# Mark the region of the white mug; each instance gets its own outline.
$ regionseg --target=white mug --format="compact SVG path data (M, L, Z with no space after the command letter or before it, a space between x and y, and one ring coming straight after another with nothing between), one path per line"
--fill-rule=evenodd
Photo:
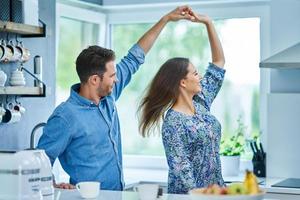
M30 51L26 48L24 46L22 42L18 42L15 47L21 52L21 56L19 61L23 63L28 61L30 58Z
M2 46L0 46L0 62L4 54L4 50Z
M2 104L0 107L0 124L2 121L2 119L6 111L5 108L2 107Z
M156 200L157 198L159 186L156 184L143 184L139 185L135 187L134 186L134 191L138 192L139 198L141 200Z
M7 76L4 71L0 70L0 87L4 87L5 83L7 79Z
M21 61L22 55L22 53L20 49L15 46L14 47L13 41L10 40L6 46L7 47L12 51L12 57L10 59L11 62L20 61Z
M21 113L17 111L8 109L6 109L6 111L4 115L2 117L2 123L6 123L9 124L19 122L21 119Z
M100 182L95 182L89 181L91 182L80 182L76 184L76 188L79 192L82 198L93 199L91 198L96 198L99 194L100 186Z
M13 108L14 110L20 112L22 114L23 114L27 111L26 110L19 102L19 104L15 104Z
M2 49L2 56L0 57L0 61L3 62L9 62L11 59L13 55L13 54L12 50L8 47L7 46L5 41L3 40L1 40L0 48Z
M13 109L14 106L13 103L8 103L6 106L5 113L2 118L2 122L5 123L9 124L19 122L21 119L21 113L18 111Z

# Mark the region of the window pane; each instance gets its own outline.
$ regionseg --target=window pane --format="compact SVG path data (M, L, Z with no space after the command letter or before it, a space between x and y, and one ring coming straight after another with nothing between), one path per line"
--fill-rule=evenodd
M59 34L58 57L58 63L56 73L57 80L56 89L56 105L60 104L62 101L66 100L69 95L70 86L74 84L79 82L79 78L78 78L75 65L76 59L81 50L89 45L97 44L98 40L99 30L99 25L82 21L61 17L59 21Z
M224 83L220 92L212 107L212 112L220 121L222 125L222 131L225 136L233 134L237 126L237 119L241 115L243 121L247 127L248 135L256 134L259 130L259 66L258 68L260 53L259 42L259 18L238 18L215 21L215 25L223 46L226 58L226 63L225 67L227 71ZM136 114L137 106L142 96L143 92L162 64L168 59L172 57L188 57L194 65L199 67L200 72L204 73L209 61L211 60L210 48L205 27L202 25L185 22L178 23L170 23L162 32L154 46L148 54L145 62L134 76L131 82L124 91L117 103L121 126L124 154L130 154L153 155L164 155L161 137L154 137L143 139L138 133L138 127ZM153 24L123 24L121 25L113 25L112 37L113 47L116 53L118 61L126 54L128 50Z

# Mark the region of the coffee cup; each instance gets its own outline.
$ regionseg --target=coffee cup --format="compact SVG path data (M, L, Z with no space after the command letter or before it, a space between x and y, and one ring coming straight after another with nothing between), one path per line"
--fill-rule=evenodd
M19 122L21 119L21 114L20 112L15 110L12 107L11 109L9 103L5 110L5 114L2 117L2 123L6 123L9 124Z
M4 53L2 46L0 46L0 61Z
M138 192L139 198L141 200L156 200L157 198L159 186L156 184L141 184L139 185L135 187L134 186L134 191Z
M0 124L2 121L3 115L4 115L6 111L5 108L2 107L2 104L0 107Z
M11 59L13 55L13 54L12 50L8 47L7 46L4 40L2 38L1 42L0 47L2 50L2 56L0 57L0 61L3 62L7 62L11 61Z
M19 103L17 104L15 104L13 108L14 110L19 112L23 115L26 111L26 109Z
M7 79L7 76L4 71L0 70L0 87L4 87Z
M95 198L99 195L100 186L100 182L88 181L90 182L80 182L76 184L76 188L79 192L82 198L90 199Z
M22 55L21 49L19 47L18 49L16 45L15 47L12 41L11 41L10 40L6 46L10 49L12 53L12 57L10 59L11 62L20 61L21 61Z
M30 59L30 51L26 48L24 46L22 42L18 43L17 43L15 47L21 52L21 56L19 61L23 63L26 62Z

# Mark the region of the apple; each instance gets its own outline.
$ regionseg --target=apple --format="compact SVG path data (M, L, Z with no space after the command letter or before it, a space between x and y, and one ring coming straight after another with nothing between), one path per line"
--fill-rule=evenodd
M247 191L245 187L242 183L235 183L228 186L228 194L235 195L239 195L248 193L247 192Z

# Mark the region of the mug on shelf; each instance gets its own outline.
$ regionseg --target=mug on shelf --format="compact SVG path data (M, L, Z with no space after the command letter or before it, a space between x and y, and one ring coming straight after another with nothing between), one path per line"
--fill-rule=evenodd
M8 103L6 106L5 113L2 117L2 123L6 123L9 124L19 122L21 119L21 112L18 111L13 108L14 107L12 103Z
M19 112L23 115L26 111L25 107L22 106L21 103L18 103L14 104L13 108L14 110Z
M21 57L19 61L23 63L28 61L30 58L30 51L26 48L24 46L22 42L17 42L16 46L15 46L21 53Z
M0 87L4 87L5 83L7 79L7 76L5 72L1 70L0 71Z
M12 43L14 42L10 40L6 46L10 49L11 49L12 53L12 57L10 59L11 62L21 61L22 57L22 53L20 48L19 48Z
M0 124L2 121L2 119L6 111L4 107L3 107L1 103L0 108Z
M4 54L4 51L1 45L0 48L0 60Z
M1 42L0 47L2 50L2 56L0 57L0 61L3 62L9 62L11 59L13 55L13 54L12 50L8 47L7 46L5 40L2 39Z

